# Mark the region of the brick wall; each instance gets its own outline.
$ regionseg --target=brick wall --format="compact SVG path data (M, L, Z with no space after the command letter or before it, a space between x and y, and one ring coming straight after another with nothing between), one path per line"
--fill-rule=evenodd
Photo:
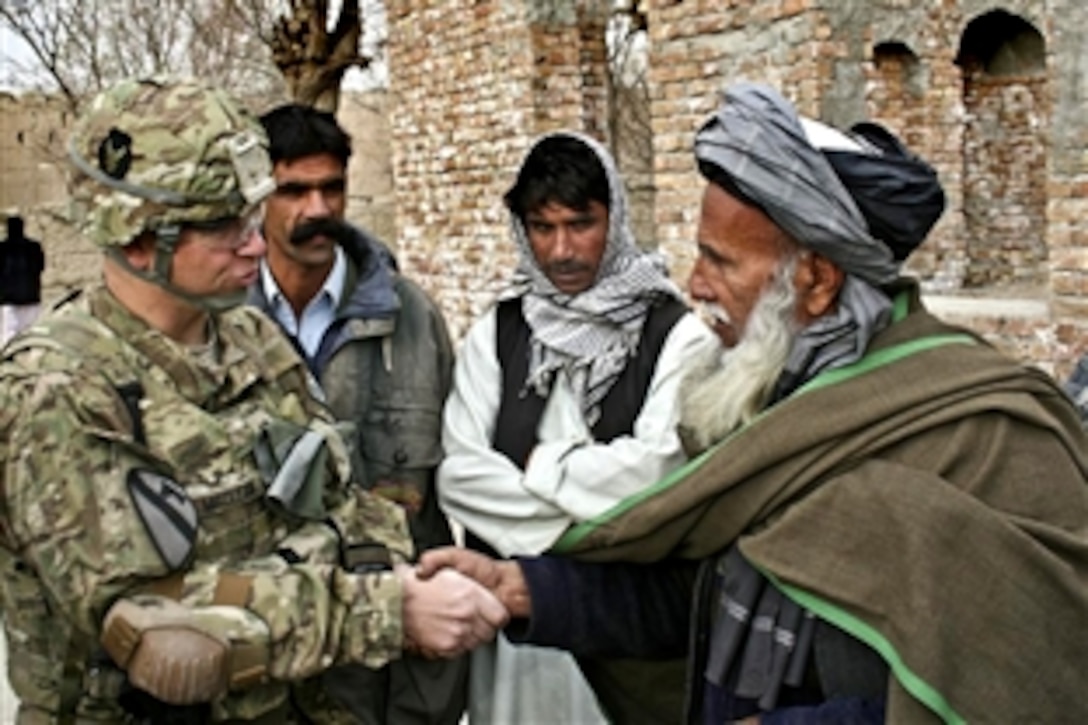
M725 79L765 80L779 85L805 112L814 113L819 91L820 67L825 64L825 55L834 52L826 36L817 39L819 32L806 0L779 2L751 2L747 0L650 0L647 10L652 56L650 66L651 107L654 133L655 215L659 245L671 260L674 277L681 282L687 280L694 254L694 238L702 189L691 151L694 132L716 105Z
M908 266L931 295L958 291L967 283L984 284L971 297L982 297L971 313L955 318L980 330L1018 356L1065 375L1076 356L1087 348L1088 305L1082 302L1088 289L1086 162L1088 158L1088 126L1074 117L1088 98L1083 64L1088 8L1077 2L960 2L918 3L907 0L735 2L651 0L649 7L658 232L680 278L688 274L702 182L692 166L691 138L698 124L716 103L716 93L727 81L743 78L774 83L803 112L842 127L866 118L884 123L937 168L947 193L947 211ZM1017 15L1040 33L1046 44L1045 73L1038 76L992 78L965 75L957 57L968 23L997 7ZM1042 306L1043 314L1027 318L985 314L986 308L1014 305L1012 293L993 286L1015 284L1023 306ZM985 302L988 291L1001 299L1001 306Z
M962 283L970 287L1007 284L1045 285L1049 276L1045 238L1046 222L1046 151L1044 131L1048 120L1045 77L992 77L976 72L968 74L965 82L964 185L964 229L968 263Z
M456 336L488 305L517 261L501 201L531 140L542 132L568 127L599 134L605 127L604 45L602 3L522 2L391 0L388 5L392 109L391 126L399 246L402 263L439 301Z
M1014 353L1063 374L1088 346L1088 125L1082 120L1088 103L1088 7L1078 0L967 0L920 3L909 0L645 0L651 52L649 69L653 156L652 176L639 176L635 214L651 221L648 236L671 258L674 276L683 283L690 267L702 183L693 166L691 143L696 127L714 107L727 79L769 80L804 112L840 126L868 118L884 122L938 169L948 195L947 212L909 265L931 295L964 294L973 306L957 318L1008 344ZM346 95L340 118L356 138L349 215L398 246L404 268L436 294L457 336L484 309L516 262L500 200L531 140L541 133L563 127L606 133L604 0L389 0L391 88L387 99L356 108ZM93 251L56 224L64 188L53 170L26 155L25 132L45 130L41 107L15 110L0 96L0 150L6 170L0 186L0 209L32 205L27 231L45 241L52 263L46 274L47 291L60 291L98 273ZM1036 76L995 78L976 75L957 57L970 22L997 8L1030 22L1045 42L1045 72ZM1032 315L1008 315L1017 298ZM58 137L44 146L61 153ZM983 288L962 290L977 279Z
M884 125L901 137L910 149L926 159L938 172L946 191L946 211L923 244L910 258L908 268L931 289L945 291L960 288L967 264L967 254L963 228L961 181L963 171L962 156L963 137L962 104L958 90L962 84L958 68L954 65L955 43L949 39L935 42L937 34L945 38L953 33L937 10L930 10L910 25L912 33L900 36L898 28L874 28L865 33L871 52L863 55L861 61L866 80L864 116Z
M18 214L24 217L26 235L41 241L46 255L46 268L43 275L43 299L49 300L97 278L99 266L97 253L92 246L80 239L66 222L67 200L65 145L71 118L58 100L35 94L0 94L0 161L4 167L0 179L0 217Z
M63 160L65 132L69 119L59 101L35 94L16 95L0 92L0 160L3 172L0 176L0 210L27 213L35 206L63 201L65 197L63 174L57 170L57 162Z
M1088 36L1088 9L1075 0L968 0L919 3L908 0L645 0L650 45L649 78L653 147L652 192L640 196L638 213L652 215L653 237L671 261L674 277L683 282L689 272L702 185L690 156L693 135L727 81L744 78L775 83L803 112L842 127L866 118L884 123L937 168L947 192L947 211L908 266L932 297L980 284L971 313L959 316L1022 357L1063 373L1086 345L1088 274L1085 225L1088 218L1088 125L1081 123L1088 76L1081 67ZM391 13L394 169L400 238L409 265L439 297L456 333L482 309L514 262L498 202L529 139L545 129L564 126L594 130L601 107L593 47L599 36L585 11L601 2L426 2L396 0ZM1006 11L1037 32L1046 45L1042 74L997 78L976 74L960 55L969 24L994 10ZM1007 311L1018 295L1033 316L986 315L987 306ZM458 157L469 145L482 168L466 168ZM985 302L991 291L1002 305Z
M392 159L389 126L390 119L388 94L382 91L343 93L337 117L339 122L352 136L353 141L348 173L348 201L345 216L354 223L362 226L391 245L396 246L397 234L392 178Z
M1066 373L1078 355L1088 352L1088 125L1085 121L1085 110L1088 106L1088 69L1085 51L1088 46L1088 9L1081 3L1069 1L1055 8L1046 27L1051 81L1049 91L1052 112L1048 138L1047 213L1047 245L1049 254L1051 315L1060 334L1052 356Z

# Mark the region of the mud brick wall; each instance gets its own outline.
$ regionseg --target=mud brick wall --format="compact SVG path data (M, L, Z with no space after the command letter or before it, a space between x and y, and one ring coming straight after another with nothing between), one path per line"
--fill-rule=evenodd
M1048 276L1046 240L1046 150L1044 133L1046 118L1045 78L990 78L969 76L965 88L967 119L964 148L964 221L968 262L963 284L970 287L1005 284L1045 285Z
M640 240L654 242L670 257L674 277L683 284L690 267L702 183L691 159L692 136L728 81L744 78L776 84L803 112L842 127L866 118L884 123L937 168L947 193L947 212L907 265L931 297L964 296L973 301L956 319L975 327L1017 355L1063 375L1088 347L1088 53L1088 5L1078 0L941 0L642 0L648 26L653 168L634 179ZM340 118L357 139L348 215L397 247L404 270L419 279L439 300L456 337L488 305L517 261L501 200L529 143L540 133L561 128L581 129L607 141L606 0L390 0L387 8L391 86L384 100L344 101ZM56 295L97 275L96 252L62 225L65 185L54 161L61 156L67 119L44 98L0 96L0 216L21 211L31 234L45 241L50 264L45 277L47 295ZM1040 35L1042 59L1029 73L988 75L960 56L970 26L995 11L1011 15ZM1017 303L1031 314L1009 314Z
M606 118L604 3L520 2L392 0L386 9L390 26L391 126L397 223L401 263L440 301L455 336L460 336L471 320L485 309L517 262L501 202L531 141L542 132L568 127L602 136Z

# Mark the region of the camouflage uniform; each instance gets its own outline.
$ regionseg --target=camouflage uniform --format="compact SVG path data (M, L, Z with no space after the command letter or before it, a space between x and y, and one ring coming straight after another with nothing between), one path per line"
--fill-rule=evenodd
M401 588L393 572L351 573L353 556L377 546L397 560L411 555L411 542L400 510L350 484L350 454L323 407L314 399L305 366L271 321L244 307L211 315L211 343L200 352L180 345L133 315L103 287L58 305L4 349L0 359L0 590L8 643L12 686L21 701L18 723L132 721L118 702L128 688L124 675L103 656L99 643L103 617L115 601L144 591L169 596L189 607L213 606L200 611L232 643L240 672L229 693L203 711L206 719L285 722L294 708L320 723L339 720L310 679L335 662L380 666L400 655L402 645ZM318 442L302 485L290 496L270 497L278 485L277 456L306 434ZM178 544L186 512L196 513L190 548Z

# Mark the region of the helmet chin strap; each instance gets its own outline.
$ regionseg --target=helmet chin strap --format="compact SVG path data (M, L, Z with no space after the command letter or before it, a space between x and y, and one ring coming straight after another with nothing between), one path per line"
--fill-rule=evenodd
M109 247L108 254L130 273L162 289L172 295L190 304L213 314L224 312L240 305L245 301L247 292L244 288L236 292L213 295L195 295L182 289L170 281L170 272L181 231L179 225L164 225L155 229L155 257L154 266L148 270L136 268L128 260L118 247Z

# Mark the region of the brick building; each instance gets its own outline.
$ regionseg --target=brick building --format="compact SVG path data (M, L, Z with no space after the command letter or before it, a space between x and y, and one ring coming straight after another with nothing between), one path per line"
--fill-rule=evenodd
M653 218L657 244L669 255L677 280L687 277L701 186L690 153L693 133L729 79L745 78L775 83L805 113L842 126L867 118L885 123L938 168L950 199L946 215L910 263L936 310L985 332L1015 354L1062 374L1088 342L1088 126L1079 119L1088 94L1088 73L1084 72L1088 8L1078 0L932 0L643 0L649 36L650 113L653 131ZM439 297L456 332L486 306L515 260L499 201L531 139L542 132L568 126L605 137L608 121L604 0L389 0L393 172L400 251L406 267Z
M631 185L639 239L666 252L679 282L688 274L701 185L690 152L693 134L730 78L772 81L806 113L840 126L868 118L884 122L938 168L950 199L947 213L910 263L936 311L980 330L1014 354L1063 376L1088 342L1088 126L1081 119L1088 96L1088 7L1078 0L930 0L643 0L648 36L652 161L641 167L620 155L620 163ZM339 117L356 138L348 216L398 245L403 266L438 297L456 335L488 304L513 266L514 253L500 201L529 143L539 133L564 127L587 131L607 141L611 122L607 70L607 0L388 0L390 94L345 94ZM93 251L60 223L64 209L64 176L56 171L68 120L62 109L37 96L0 96L0 212L23 211L31 234L44 240L50 260L44 282L49 297L84 283L97 269Z

